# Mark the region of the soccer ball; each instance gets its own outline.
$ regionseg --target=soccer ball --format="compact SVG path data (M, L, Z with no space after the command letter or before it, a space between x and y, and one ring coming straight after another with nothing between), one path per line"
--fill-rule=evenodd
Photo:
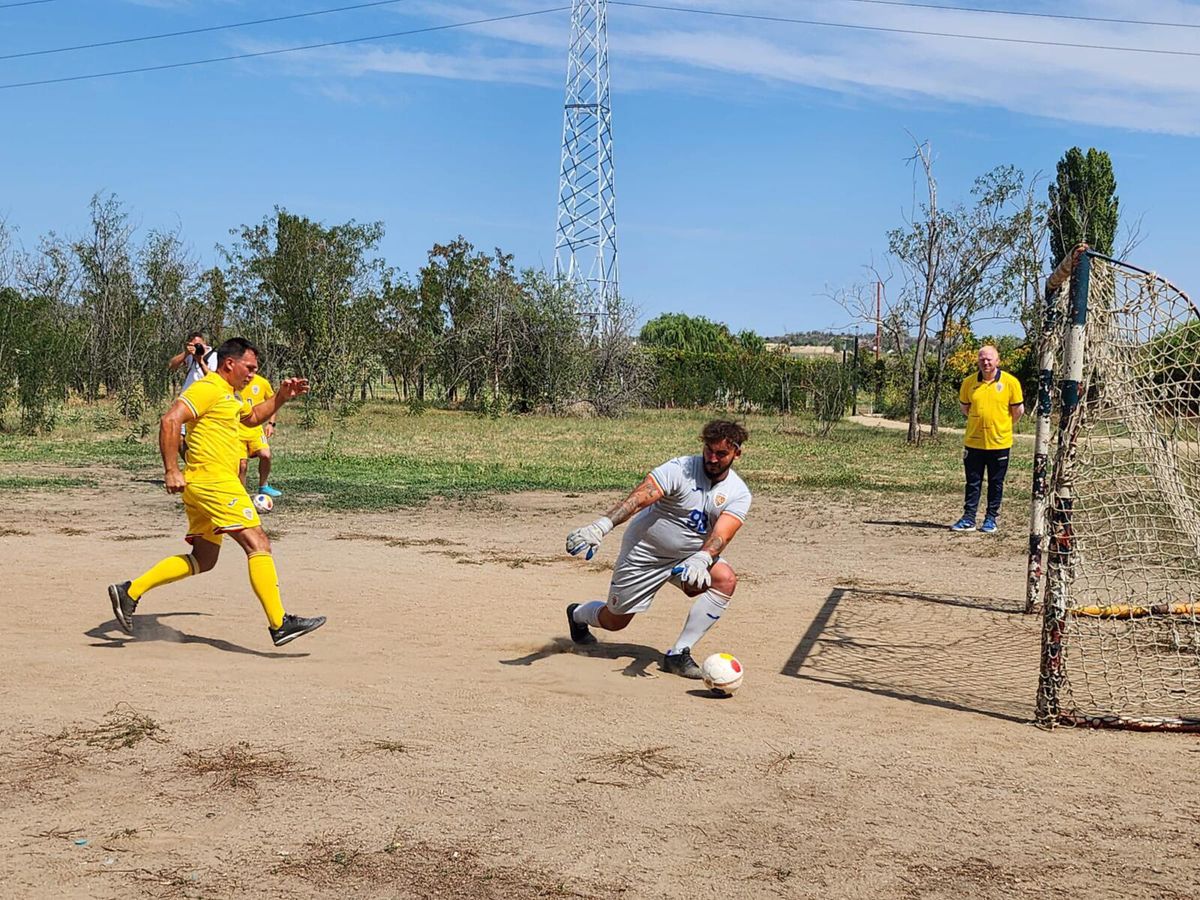
M273 501L271 497L263 493L258 493L252 497L253 504L257 511L261 513L269 513L273 508Z
M700 667L704 681L708 688L716 694L723 696L731 696L741 685L744 672L742 665L735 657L727 653L717 653L709 656Z

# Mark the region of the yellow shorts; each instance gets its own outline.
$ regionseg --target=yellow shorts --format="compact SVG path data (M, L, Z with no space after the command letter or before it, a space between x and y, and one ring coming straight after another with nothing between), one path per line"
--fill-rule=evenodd
M260 526L261 520L243 485L235 477L230 480L212 483L188 483L183 492L183 501L188 517L188 530L185 540L192 544L198 537L220 546L224 533Z
M244 457L249 458L263 449L269 447L268 443L260 433L251 438L242 439Z

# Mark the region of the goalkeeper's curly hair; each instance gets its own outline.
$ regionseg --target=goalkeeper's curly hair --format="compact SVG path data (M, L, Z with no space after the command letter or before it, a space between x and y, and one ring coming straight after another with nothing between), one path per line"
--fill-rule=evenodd
M717 445L724 439L739 450L748 438L748 431L741 425L735 422L726 420L713 420L706 424L701 433L701 438L706 445Z

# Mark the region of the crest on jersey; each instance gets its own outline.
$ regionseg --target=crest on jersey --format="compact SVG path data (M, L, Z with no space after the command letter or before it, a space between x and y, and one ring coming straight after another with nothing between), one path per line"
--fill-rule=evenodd
M256 384L251 387L251 392L256 395L260 392L260 386Z
M728 497L722 493L719 493L714 496L715 505L719 507L724 505Z
M244 507L242 511L244 517L248 520L253 520L255 513L252 507Z

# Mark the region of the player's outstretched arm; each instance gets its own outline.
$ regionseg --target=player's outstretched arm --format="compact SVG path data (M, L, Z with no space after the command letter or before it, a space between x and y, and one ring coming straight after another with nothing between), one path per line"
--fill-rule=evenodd
M742 520L733 514L722 513L700 550L693 554L673 569L673 573L679 574L683 583L703 590L711 585L711 568L715 560L728 545L742 525Z
M607 518L612 522L613 526L619 525L638 512L656 502L664 496L663 490L651 475L647 475L645 479L620 503L607 513Z
M190 406L178 399L160 419L159 445L164 469L164 483L168 493L178 493L183 491L185 484L184 478L179 468L179 455L182 426L196 418Z
M241 417L241 422L248 427L255 427L275 417L277 410L290 400L309 392L310 388L308 378L290 378L283 381L274 395L256 406L245 416Z
M567 552L574 556L586 550L585 559L591 559L603 539L615 526L620 524L642 509L662 498L663 490L651 476L647 476L641 484L607 514L590 524L574 530L567 537L566 546Z

